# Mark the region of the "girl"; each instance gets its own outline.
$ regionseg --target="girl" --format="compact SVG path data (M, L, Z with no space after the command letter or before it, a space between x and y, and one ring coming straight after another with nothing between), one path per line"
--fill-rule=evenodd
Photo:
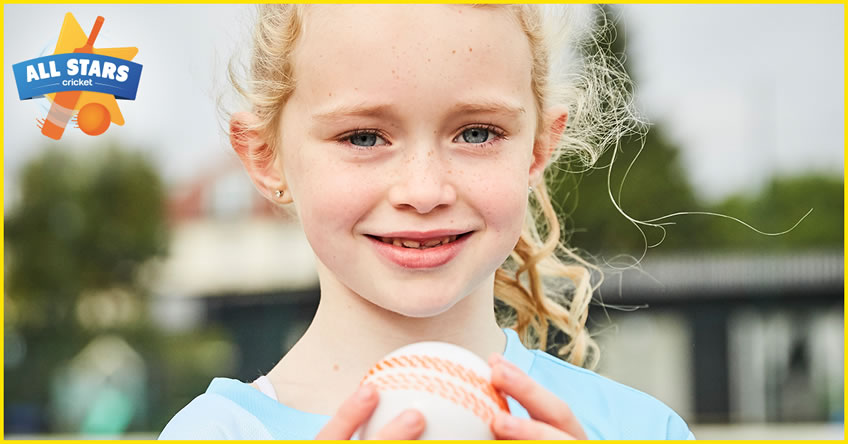
M587 266L559 243L560 229L543 181L544 170L564 151L582 153L591 161L627 122L629 100L621 76L598 55L584 61L563 60L583 70L561 82L550 31L563 30L563 24L549 23L537 5L472 7L460 5L269 5L260 7L247 85L237 88L250 101L250 111L231 115L230 142L259 191L273 202L293 208L318 259L321 298L317 313L306 333L268 374L249 384L221 377L174 417L160 436L165 439L348 439L375 408L380 397L371 386L357 386L371 365L389 352L405 344L425 340L451 341L489 359L495 387L510 397L511 414L498 416L491 427L499 439L636 438L640 439L691 438L685 421L658 400L581 368L597 361L597 348L584 327L592 291ZM397 417L379 435L385 439L415 439L427 426L419 412L410 409ZM545 348L550 323L569 338L559 352L568 362L524 346ZM502 330L495 317L495 297L512 315Z

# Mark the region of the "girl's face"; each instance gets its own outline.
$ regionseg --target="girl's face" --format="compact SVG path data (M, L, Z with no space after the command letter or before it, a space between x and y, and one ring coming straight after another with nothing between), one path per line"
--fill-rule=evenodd
M531 56L528 40L516 21L504 9L455 6L399 6L336 5L312 7L306 15L294 57L296 89L283 109L280 145L282 168L307 237L324 268L321 272L322 286L329 278L380 307L406 316L436 316L487 282L491 293L491 277L516 244L524 219L531 172L548 160L535 161L533 152L536 116L531 84Z

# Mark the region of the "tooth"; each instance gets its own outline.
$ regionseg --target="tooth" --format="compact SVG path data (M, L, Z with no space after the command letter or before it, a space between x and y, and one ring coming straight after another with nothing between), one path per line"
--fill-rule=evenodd
M423 243L423 246L426 247L433 247L441 243L443 241L440 239L432 239Z
M446 244L450 242L450 236L443 238L441 241L442 244Z
M401 240L396 238L394 239L393 240L393 245L396 246L402 246Z
M385 237L381 237L380 239L382 242L391 244L393 239Z
M457 236L455 235L453 235L449 237L449 242L452 242L456 240L457 238Z
M401 244L405 247L412 248L418 248L420 245L420 243L416 241L410 240L403 240Z

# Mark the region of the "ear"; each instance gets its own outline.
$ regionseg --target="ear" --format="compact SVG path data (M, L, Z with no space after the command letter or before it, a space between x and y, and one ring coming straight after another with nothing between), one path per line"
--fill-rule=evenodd
M529 185L534 186L540 182L545 169L548 164L558 145L565 129L568 117L568 109L564 106L557 106L546 109L543 117L542 130L534 142L533 157L533 161L530 167L529 174Z
M230 144L240 159L254 184L263 196L275 203L284 204L292 202L291 194L287 186L282 168L279 164L279 158L262 138L257 130L252 129L259 120L254 114L245 112L237 112L232 115L230 122Z

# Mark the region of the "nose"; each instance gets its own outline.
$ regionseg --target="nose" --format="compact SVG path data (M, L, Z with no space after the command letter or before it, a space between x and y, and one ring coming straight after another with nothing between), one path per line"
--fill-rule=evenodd
M434 150L419 150L403 159L404 165L398 172L397 178L389 192L389 201L397 209L411 209L421 214L426 214L440 207L448 207L456 202L456 188L447 180L449 167Z

